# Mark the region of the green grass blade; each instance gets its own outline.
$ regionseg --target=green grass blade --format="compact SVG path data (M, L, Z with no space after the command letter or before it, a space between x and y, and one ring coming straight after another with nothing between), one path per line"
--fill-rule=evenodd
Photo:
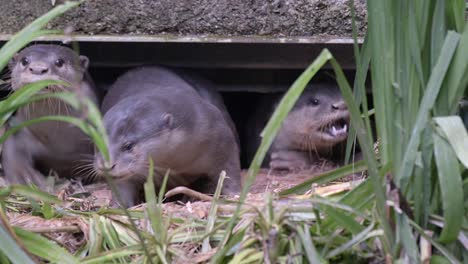
M17 52L23 47L35 38L48 31L41 31L42 28L51 20L83 2L84 1L66 1L65 3L57 6L52 9L44 15L40 17L35 20L12 37L0 50L0 71L4 68L12 57Z
M450 31L446 38L438 60L428 82L427 88L423 96L419 111L418 110L417 118L412 131L411 136L404 153L402 166L396 175L395 180L396 184L403 190L406 190L406 186L414 166L417 152L419 148L421 133L425 126L428 119L429 112L432 108L434 104L440 89L443 80L458 43L459 35Z
M20 89L14 92L6 99L0 102L0 125L3 126L13 113L15 111L20 107L34 100L30 99L30 98L39 91L49 85L60 84L66 84L62 82L45 80L44 81L40 81L26 85Z
M223 183L226 176L226 172L222 171L218 180L218 182L213 199L208 216L206 227L206 233L208 234L212 232L214 227L217 216L218 205L218 201L221 194ZM210 237L206 237L203 242L202 245L202 252L207 252L212 249L211 248L210 241Z
M438 171L438 179L441 195L441 199L443 207L443 212L445 223L439 238L440 242L450 242L456 240L459 232L461 228L464 215L463 204L463 186L457 158L454 152L446 140L444 140L439 134L435 133L433 134L434 146L434 154Z
M20 229L21 228L15 228L15 232L24 244L25 248L27 248L31 253L54 263L80 263L79 260L69 253L65 249L53 242L45 238L38 234Z
M299 77L284 96L277 107L262 133L263 137L260 145L249 168L247 176L239 198L239 203L227 228L225 238L223 244L227 242L228 237L232 231L235 222L239 215L241 207L246 198L247 194L254 182L264 158L275 137L281 126L282 122L293 107L295 103L308 83L318 71L332 56L330 52L325 48L314 61ZM225 251L220 249L213 258L211 263L218 263Z
M278 194L281 196L304 193L306 191L310 189L311 184L316 183L321 184L329 182L354 173L358 173L363 171L367 169L367 166L363 160L358 162L354 163L343 166L331 171L323 173L301 183L291 188L282 191Z

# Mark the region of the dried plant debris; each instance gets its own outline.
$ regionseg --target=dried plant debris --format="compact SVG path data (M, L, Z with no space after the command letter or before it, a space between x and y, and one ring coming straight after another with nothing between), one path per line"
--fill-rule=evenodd
M70 181L66 183L62 182L56 190L56 195L66 203L51 208L49 213L44 208L49 206L45 203L31 204L29 200L13 195L6 200L7 214L11 225L40 234L56 242L74 254L84 256L97 248L102 252L122 247L139 245L139 238L127 216L119 209L109 209L112 194L106 184L100 183L85 186L78 181ZM271 207L279 216L275 221L286 221L277 224L282 225L296 221L314 222L317 216L308 209L304 212L304 208L315 208L313 197L321 197L333 195L346 191L359 184L361 180L334 183L324 186L312 185L310 191L302 195L279 197L277 193L328 169L334 169L334 164L322 164L306 172L284 175L266 170L261 171L242 208L242 214L234 229L234 233L247 232L242 246L248 248L251 242L260 247L265 241L260 232L260 226L265 219L265 214ZM238 196L223 197L219 200L210 197L211 199L194 200L183 203L179 201L161 203L161 219L163 223L166 242L159 242L150 240L146 243L165 243L172 263L204 263L210 260L218 250L216 246L224 236L224 226L236 210ZM159 233L148 215L148 204L141 204L129 209L134 223L143 236ZM213 205L216 205L214 224L214 229L209 237L210 248L202 247ZM132 255L127 260L134 260L139 258Z

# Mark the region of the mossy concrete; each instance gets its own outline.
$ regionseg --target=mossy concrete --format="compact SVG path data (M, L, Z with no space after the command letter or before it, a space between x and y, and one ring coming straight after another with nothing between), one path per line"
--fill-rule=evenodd
M148 35L165 34L189 35L212 34L222 36L313 36L322 35L344 37L350 37L352 32L351 23L351 11L347 0L197 0L88 0L77 8L54 20L48 27L53 28L63 28L71 25L75 32L91 35ZM42 14L53 8L52 0L0 0L0 34L9 34L14 33ZM366 13L364 0L355 0L357 26L361 36L366 29Z

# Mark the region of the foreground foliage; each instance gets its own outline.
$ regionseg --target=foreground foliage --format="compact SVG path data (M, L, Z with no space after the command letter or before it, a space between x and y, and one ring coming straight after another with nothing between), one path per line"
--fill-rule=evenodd
M461 0L448 1L438 0L384 0L368 2L369 31L362 46L355 45L356 73L353 91L335 58L325 49L291 87L263 132L263 141L248 172L248 178L239 199L232 201L218 198L222 177L213 202L197 203L170 211L171 204L162 204L163 190L157 196L151 181L145 185L147 205L135 210L86 210L74 200L61 201L54 197L24 186L13 186L1 189L0 262L31 263L37 258L56 263L101 263L105 262L168 263L179 261L225 263L259 263L386 262L418 263L430 260L436 263L468 261L467 214L468 179L465 172L468 161L468 136L461 120L456 114L468 82L468 28L464 19L465 2ZM255 179L261 163L281 123L307 84L327 61L333 67L338 84L350 110L353 129L349 147L355 135L363 153L364 160L310 180L279 195L249 196L248 192ZM76 4L65 3L30 25L0 50L0 69L4 67L13 54L35 37L45 32L40 30L47 21ZM67 94L56 94L75 107L86 107L88 121L59 118L79 126L91 136L101 151L106 152L106 140L99 113L94 106L75 100ZM368 169L368 180L358 182L351 191L323 197L318 192L302 195L314 183L328 183L342 176ZM43 230L13 228L8 222L15 210L35 214L48 221L71 221L67 228ZM33 94L49 83L43 82L26 87L0 103L0 116L3 124L14 111L31 100L38 100ZM58 233L84 233L85 243L76 249L69 251L37 233ZM367 97L365 83L369 68L372 74L372 97ZM375 114L376 134L372 130L369 112ZM379 159L375 154L373 145L379 138ZM193 214L180 215L184 208Z

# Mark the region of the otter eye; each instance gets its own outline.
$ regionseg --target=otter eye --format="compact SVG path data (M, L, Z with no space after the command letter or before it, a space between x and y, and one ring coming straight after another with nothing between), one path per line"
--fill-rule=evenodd
M309 102L309 104L314 105L319 105L320 101L318 99L314 98L312 98Z
M123 144L121 148L122 151L127 151L125 152L131 151L134 146L134 144L129 142L127 142Z
M20 62L21 62L22 66L26 67L30 62L28 58L24 57L23 57Z
M64 60L59 58L60 59L58 59L55 61L55 65L60 68L63 66L64 62Z

